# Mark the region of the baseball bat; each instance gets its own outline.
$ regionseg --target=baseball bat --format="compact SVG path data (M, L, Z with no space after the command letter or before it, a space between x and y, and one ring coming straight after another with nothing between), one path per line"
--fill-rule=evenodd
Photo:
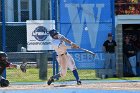
M85 52L93 55L94 57L95 55L95 53L86 49L80 47L79 49L83 50ZM71 46L67 46L68 49L71 49Z
M86 49L82 48L78 48L88 53L93 55L94 57L95 55L95 53Z

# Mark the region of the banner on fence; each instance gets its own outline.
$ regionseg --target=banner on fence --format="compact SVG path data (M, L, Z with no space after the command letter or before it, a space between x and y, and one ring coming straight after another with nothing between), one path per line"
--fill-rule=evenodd
M51 43L52 39L49 34L49 31L53 29L55 29L55 21L53 20L28 20L27 22L26 20L27 34L27 50L30 51L46 50L52 50L52 46Z
M112 11L111 0L60 0L60 32L65 36L70 39L77 44L82 47L95 52L96 51L102 51L102 47L103 43L107 38L107 33L111 32L115 33L112 30L113 25L112 16L114 13L114 11Z
M83 52L70 52L70 53L73 57L75 61L76 67L79 69L99 69L104 68L104 59L105 61L104 57L104 53L96 53L96 55L94 56L90 54Z

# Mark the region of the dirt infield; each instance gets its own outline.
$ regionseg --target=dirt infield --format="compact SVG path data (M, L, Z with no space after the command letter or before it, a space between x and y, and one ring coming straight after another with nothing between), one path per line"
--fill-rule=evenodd
M15 85L17 84L12 85L8 86L10 87L0 88L1 91L1 89L8 90L21 90L25 89L23 90L27 89L25 90L34 89L45 89L49 88L47 89L63 88L74 88L72 89L76 88L89 89L107 90L140 90L140 82L102 82L104 83L100 82L94 82L96 83L88 84L77 85L75 84L53 84L49 86L46 84L41 84L25 85Z

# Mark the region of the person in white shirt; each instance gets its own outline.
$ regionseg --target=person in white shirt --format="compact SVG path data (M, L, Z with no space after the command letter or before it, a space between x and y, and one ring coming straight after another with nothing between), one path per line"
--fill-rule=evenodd
M80 47L68 39L64 36L60 34L55 30L50 30L52 31L49 31L51 37L53 38L52 45L57 54L56 58L60 66L60 70L59 73L51 77L50 78L47 83L48 83L49 86L53 81L54 83L54 80L60 77L62 77L62 78L66 76L67 70L68 68L72 71L75 78L76 78L77 84L77 85L81 85L81 82L78 74L77 69L75 65L75 63L73 57L67 52L68 46L67 47L65 43L67 43L71 45L71 48L76 48L76 49Z

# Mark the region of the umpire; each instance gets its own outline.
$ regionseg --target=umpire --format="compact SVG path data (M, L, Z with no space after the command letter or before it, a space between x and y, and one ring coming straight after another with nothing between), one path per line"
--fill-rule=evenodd
M105 53L105 64L104 65L105 69L112 69L113 71L113 76L116 77L116 62L115 58L116 60L115 53L115 49L117 45L115 41L114 39L113 41L113 37L112 33L108 33L108 40L106 40L103 44L103 50Z

